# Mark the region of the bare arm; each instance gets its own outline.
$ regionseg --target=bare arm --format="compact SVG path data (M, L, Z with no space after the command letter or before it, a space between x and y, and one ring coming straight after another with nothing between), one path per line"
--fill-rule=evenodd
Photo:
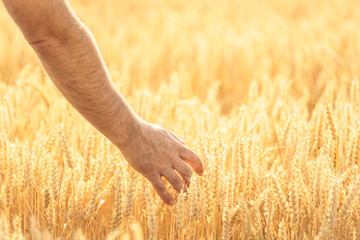
M129 163L138 171L150 180L160 196L166 203L171 204L172 200L160 177L165 176L176 190L183 188L182 181L174 170L177 170L186 182L192 172L185 162L189 163L198 173L202 173L203 169L200 159L173 134L164 128L144 122L133 112L112 82L92 35L74 14L65 0L3 0L4 5L21 30L24 36L36 53L53 82L70 103L95 127L120 149Z

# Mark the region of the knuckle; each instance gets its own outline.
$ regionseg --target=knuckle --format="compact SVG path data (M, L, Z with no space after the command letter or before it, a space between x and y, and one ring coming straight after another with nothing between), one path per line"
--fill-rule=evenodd
M185 154L189 152L190 150L190 149L183 145L181 147L181 151Z
M174 145L176 152L177 155L180 155L178 154L182 151L183 145L182 144L175 140L174 141Z
M192 162L196 161L197 157L197 156L192 150L188 149L186 149L187 155L187 159L188 161L192 161Z
M182 174L186 176L191 176L193 171L191 169L186 163L183 163L181 170Z
M193 151L191 155L191 160L197 162L199 161L199 158Z
M180 185L182 185L182 181L177 177L176 177L172 179L173 184L177 186Z
M171 161L173 165L178 159L178 156L174 150L173 152L171 152L168 158L169 158L169 161Z
M159 129L160 133L164 135L164 136L169 135L169 134L168 130L161 126Z
M185 173L187 176L191 176L193 173L193 171L188 167L185 168Z
M165 187L163 186L158 186L157 188L160 193L165 193L166 191Z
M189 180L190 182L191 176L192 175L183 175L182 177L184 182L187 184L188 184Z
M159 192L164 192L166 190L164 186L160 183L153 183L154 188Z

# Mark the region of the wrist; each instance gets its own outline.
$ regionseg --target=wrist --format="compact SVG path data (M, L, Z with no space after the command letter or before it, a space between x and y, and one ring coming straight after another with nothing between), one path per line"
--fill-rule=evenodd
M120 138L122 139L117 139L115 145L122 151L129 148L129 147L134 145L142 134L145 122L136 115L134 114L129 122L125 124L123 134L119 134L118 136L122 135L124 136Z

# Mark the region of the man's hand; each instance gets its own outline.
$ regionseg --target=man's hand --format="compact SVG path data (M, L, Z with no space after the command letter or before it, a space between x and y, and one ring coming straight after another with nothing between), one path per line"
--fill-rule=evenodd
M146 177L152 184L163 201L168 204L173 204L173 200L172 197L165 187L165 186L161 178L163 175L173 187L180 193L181 189L186 190L185 184L189 186L192 171L188 164L194 169L197 174L202 174L204 170L202 162L194 152L183 144L185 143L168 130L160 126L143 122L141 121L139 131L133 138L123 145L119 147L126 159L132 167Z

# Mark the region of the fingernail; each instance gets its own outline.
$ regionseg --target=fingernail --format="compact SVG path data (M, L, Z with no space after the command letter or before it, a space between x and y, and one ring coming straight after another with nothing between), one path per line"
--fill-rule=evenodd
M173 205L174 204L174 200L173 199L169 201L169 205Z

